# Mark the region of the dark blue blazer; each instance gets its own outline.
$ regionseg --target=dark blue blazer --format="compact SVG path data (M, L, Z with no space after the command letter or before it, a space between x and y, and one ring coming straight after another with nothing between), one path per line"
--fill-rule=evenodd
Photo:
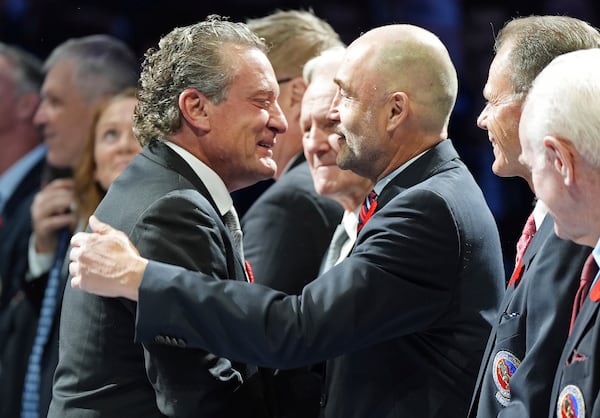
M567 337L574 296L578 287L582 266L590 251L590 247L583 247L557 237L554 232L554 222L548 213L523 256L523 271L521 281L517 287L510 286L507 290L489 340L480 370L469 417L543 417L547 415L553 378L562 348Z
M595 418L600 418L600 325L600 282L596 282L577 317L572 331L566 342L561 355L554 380L550 402L549 417L553 418L557 416ZM562 411L562 415L557 415L557 410Z
M0 417L19 417L21 408L21 394L31 346L35 335L39 306L38 302L33 304L22 294L27 266L28 243L32 232L30 209L34 196L40 189L42 175L46 159L42 157L24 178L6 203L0 222L0 279L2 289L0 295ZM41 280L29 285L36 289L36 300L40 300L47 280ZM40 402L44 404L45 398Z
M329 418L464 417L467 412L482 354L503 293L504 280L499 239L495 223L479 188L449 141L445 140L436 145L394 178L380 193L377 210L358 236L355 248L348 258L306 286L299 296L286 294L255 284L222 281L174 266L152 261L147 267L140 289L136 331L136 341L149 342L167 337L181 339L188 347L200 347L230 358L274 368L295 367L327 360L326 383L322 398L322 416ZM170 306L168 313L145 308L159 303Z
M45 159L41 158L23 179L8 200L0 217L0 278L1 282L0 301L0 312L4 309L13 296L22 288L27 267L28 242L32 231L30 208L35 195L40 189L42 173L45 165Z

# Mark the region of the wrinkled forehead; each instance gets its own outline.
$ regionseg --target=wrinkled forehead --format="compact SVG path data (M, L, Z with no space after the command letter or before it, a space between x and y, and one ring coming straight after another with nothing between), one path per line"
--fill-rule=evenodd
M326 118L334 98L337 91L337 86L331 81L327 82L317 83L311 83L305 92L302 100L301 115L301 119L305 120L310 117L319 118Z
M231 85L236 85L243 84L249 89L260 91L269 91L276 95L279 95L279 89L273 68L265 54L261 51L255 48L247 48L230 55L230 59L233 77Z

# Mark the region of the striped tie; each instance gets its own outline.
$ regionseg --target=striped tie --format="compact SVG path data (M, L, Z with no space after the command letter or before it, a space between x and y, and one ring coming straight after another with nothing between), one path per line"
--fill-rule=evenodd
M367 196L360 209L359 216L358 215L357 233L359 233L366 223L370 218L373 214L377 206L377 200L378 196L375 191L371 191Z

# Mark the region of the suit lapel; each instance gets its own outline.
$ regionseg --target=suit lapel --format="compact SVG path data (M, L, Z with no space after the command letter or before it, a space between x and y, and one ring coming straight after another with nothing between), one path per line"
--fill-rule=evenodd
M218 208L204 184L191 167L174 151L167 145L160 141L153 141L141 152L149 159L178 173L192 184L208 201L214 210L216 215L221 221L223 226L223 230L231 237L229 229L225 225ZM245 264L245 260L242 260L237 251L231 251L240 271L244 273L239 277L245 277L249 274Z
M569 349L571 350L576 347L579 343L588 325L596 316L600 303L592 301L588 296L586 299L584 304L576 319L571 335L571 344L569 344Z

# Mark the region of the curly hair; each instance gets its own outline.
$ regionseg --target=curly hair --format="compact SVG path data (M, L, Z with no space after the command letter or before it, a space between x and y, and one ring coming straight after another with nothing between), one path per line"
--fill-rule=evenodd
M254 48L266 53L266 45L245 24L231 22L217 15L209 15L206 20L186 27L176 28L160 40L157 49L153 48L149 49L145 56L140 79L139 101L134 114L134 133L143 145L154 139L163 140L166 135L174 134L181 126L181 115L178 103L179 94L187 88L196 89L217 105L226 98L228 85L235 75L231 67L232 57L227 57L225 46L232 45L250 49Z

